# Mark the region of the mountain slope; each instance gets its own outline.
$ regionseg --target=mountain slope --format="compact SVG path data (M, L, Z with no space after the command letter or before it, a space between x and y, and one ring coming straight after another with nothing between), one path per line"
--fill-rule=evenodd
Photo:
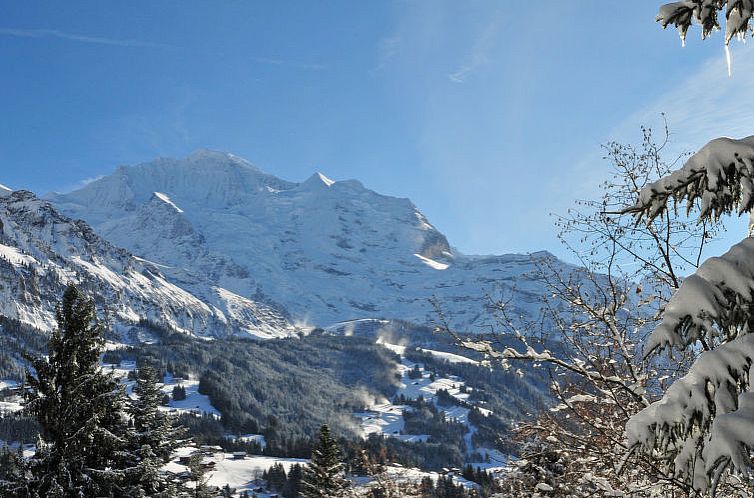
M269 337L288 335L294 329L282 315L270 306L252 301L217 287L207 287L201 292L185 290L161 274L159 265L140 259L102 239L84 221L74 221L58 212L50 203L39 199L29 192L3 190L0 200L0 314L31 325L40 330L49 330L55 325L54 308L68 282L77 283L97 296L100 309L107 312L115 330L125 335L129 332L138 333L144 321L175 331L202 336L221 336L236 334Z
M399 318L420 323L431 321L435 312L428 299L437 296L452 326L468 330L484 330L488 317L485 294L512 293L513 314L537 315L543 287L526 275L534 269L530 255L468 257L453 253L446 239L409 200L381 195L363 187L358 181L333 181L318 172L302 183L288 182L263 172L237 156L203 150L182 160L161 159L131 167L119 167L114 173L67 194L51 194L48 198L65 214L86 220L103 238L166 267L160 271L191 288L192 284L219 286L242 296L280 303L295 321L323 325L349 319L369 317Z

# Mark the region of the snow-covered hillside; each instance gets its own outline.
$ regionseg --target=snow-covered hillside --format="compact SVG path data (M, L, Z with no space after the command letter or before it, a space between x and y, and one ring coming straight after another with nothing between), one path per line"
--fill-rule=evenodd
M220 287L245 298L281 304L295 322L322 325L355 318L398 318L424 324L435 317L429 298L437 296L453 326L471 331L483 329L488 320L485 293L513 292L512 313L536 316L543 287L527 276L534 268L530 255L468 257L454 252L446 239L409 200L381 195L353 180L333 181L318 172L302 183L292 183L264 173L246 161L230 154L202 150L181 160L160 159L133 167L120 167L113 173L69 194L50 194L48 198L68 216L84 219L104 238L162 266L160 271L190 289Z
M274 337L291 334L295 328L272 307L237 295L216 286L194 287L189 291L162 274L160 266L138 258L102 239L84 221L75 221L61 214L49 203L26 191L5 191L0 197L0 314L25 322L41 330L49 330L55 325L54 310L68 282L76 282L97 296L100 310L106 311L116 330L125 333L144 321L175 331L204 336L221 336L229 334L246 334L258 337Z

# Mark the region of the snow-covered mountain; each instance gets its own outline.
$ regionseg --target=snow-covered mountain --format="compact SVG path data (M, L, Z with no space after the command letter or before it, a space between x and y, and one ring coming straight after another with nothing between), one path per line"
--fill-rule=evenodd
M216 286L193 286L190 292L160 273L160 266L139 258L101 238L84 221L75 221L61 214L48 202L40 199L30 192L0 188L0 314L24 322L42 330L49 330L55 325L54 310L68 282L76 282L98 297L100 309L106 312L115 329L126 335L130 332L139 334L145 321L164 328L201 336L221 336L229 334L246 334L256 337L275 337L291 334L295 329L280 312L266 304L248 299Z
M241 158L225 153L200 151L180 160L162 158L132 167L120 167L113 173L68 194L49 194L48 199L67 216L86 220L102 238L160 266L160 272L187 290L219 288L251 300L281 304L293 321L321 326L355 318L397 318L425 324L436 316L429 299L436 296L453 326L468 330L482 330L489 319L486 294L513 293L512 312L536 316L544 288L527 275L534 269L530 255L470 257L453 252L447 240L408 199L385 196L369 190L356 180L334 181L318 172L302 183L289 182L263 172Z

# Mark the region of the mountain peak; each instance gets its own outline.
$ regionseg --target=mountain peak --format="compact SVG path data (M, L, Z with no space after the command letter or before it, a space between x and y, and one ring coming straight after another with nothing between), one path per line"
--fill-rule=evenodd
M315 172L304 182L300 185L307 187L328 187L332 186L336 182L332 180L320 172Z
M184 160L188 162L211 162L209 163L218 162L229 162L241 164L248 166L252 166L250 162L238 156L229 153L207 149L199 149L186 156Z
M395 317L423 324L435 311L427 299L434 295L449 306L448 315L455 327L469 329L483 328L486 302L483 296L505 286L513 278L532 269L530 256L470 258L454 254L445 236L435 228L409 199L380 195L355 180L334 181L318 171L301 183L288 182L258 169L243 160L226 153L202 150L182 159L164 158L123 169L69 194L53 196L52 201L69 217L85 219L106 239L146 259L168 266L161 271L204 296L214 296L208 289L218 286L243 298L278 305L295 321L322 325L356 317ZM518 315L538 314L536 282L520 282L516 293L527 295L519 300Z

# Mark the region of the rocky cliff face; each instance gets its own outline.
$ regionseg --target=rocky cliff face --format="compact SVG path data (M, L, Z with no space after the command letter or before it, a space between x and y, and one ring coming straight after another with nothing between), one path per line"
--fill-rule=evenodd
M42 330L49 330L55 325L54 311L65 286L72 281L97 296L99 308L112 323L114 329L125 337L132 335L140 336L144 329L140 324L147 322L176 331L199 336L223 336L229 334L239 334L257 337L274 337L291 334L294 329L284 316L272 307L234 294L217 286L208 286L187 290L163 274L160 265L141 259L101 238L86 222L73 220L57 211L51 204L26 191L11 192L5 188L0 196L0 314L20 320ZM178 227L166 227L177 237L181 232Z

